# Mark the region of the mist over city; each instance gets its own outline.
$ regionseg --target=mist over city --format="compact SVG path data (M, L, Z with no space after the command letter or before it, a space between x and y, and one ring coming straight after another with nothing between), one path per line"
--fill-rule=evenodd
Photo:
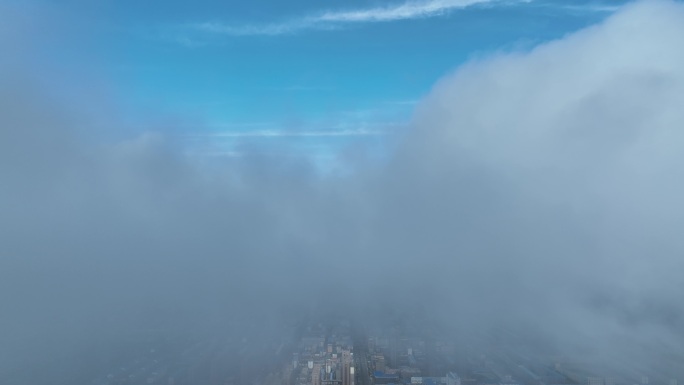
M10 385L257 385L678 385L684 377L684 3L672 0L612 1L481 0L273 1L180 2L0 0L0 383Z

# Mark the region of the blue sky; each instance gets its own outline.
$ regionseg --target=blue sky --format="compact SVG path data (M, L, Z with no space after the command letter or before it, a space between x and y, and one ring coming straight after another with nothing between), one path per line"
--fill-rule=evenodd
M625 1L539 0L314 0L262 0L240 1L212 0L180 1L102 0L98 1L68 0L53 6L87 31L91 50L100 58L98 70L111 78L129 116L133 121L152 110L191 122L185 129L192 135L209 135L211 140L202 142L201 151L231 154L237 138L261 138L269 140L282 134L306 139L306 144L325 155L338 145L356 137L376 137L388 129L409 120L415 103L428 92L436 81L469 59L499 51L526 49L542 42L557 38L603 19Z

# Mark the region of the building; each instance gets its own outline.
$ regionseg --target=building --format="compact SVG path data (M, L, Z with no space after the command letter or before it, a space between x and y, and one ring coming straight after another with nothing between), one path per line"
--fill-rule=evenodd
M350 363L346 362L342 364L342 385L354 385L354 370L353 365L352 367Z
M321 381L323 376L322 369L323 369L321 364L317 363L313 365L312 374L312 385L321 385Z
M454 372L448 372L446 376L446 385L461 385L461 380L459 376Z
M380 371L376 371L374 372L373 373L373 382L375 385L390 384L395 384L399 382L399 376L396 374L391 374Z

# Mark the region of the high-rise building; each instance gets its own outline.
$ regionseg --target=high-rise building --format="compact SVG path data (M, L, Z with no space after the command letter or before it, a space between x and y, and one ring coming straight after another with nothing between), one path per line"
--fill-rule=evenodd
M312 372L312 385L321 385L322 375L322 365L318 363L315 363Z
M374 356L375 370L378 371L385 371L386 367L385 363L385 359L384 356L379 354Z
M355 381L354 378L355 374L354 372L354 368L351 363L347 362L346 362L342 364L342 385L354 385Z
M446 378L446 385L461 385L461 380L459 376L454 372L448 372Z

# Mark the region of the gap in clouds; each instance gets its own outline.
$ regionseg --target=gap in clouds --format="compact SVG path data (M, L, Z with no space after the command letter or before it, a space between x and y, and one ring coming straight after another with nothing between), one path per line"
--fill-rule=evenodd
M294 128L272 123L263 123L251 125L226 125L213 127L210 132L196 132L183 135L183 145L187 153L196 159L222 157L239 158L256 154L273 158L294 156L309 161L323 175L349 172L344 159L349 151L363 152L365 157L371 157L379 160L387 156L392 143L406 133L408 123L399 121L357 121L347 118L338 123L312 122Z

